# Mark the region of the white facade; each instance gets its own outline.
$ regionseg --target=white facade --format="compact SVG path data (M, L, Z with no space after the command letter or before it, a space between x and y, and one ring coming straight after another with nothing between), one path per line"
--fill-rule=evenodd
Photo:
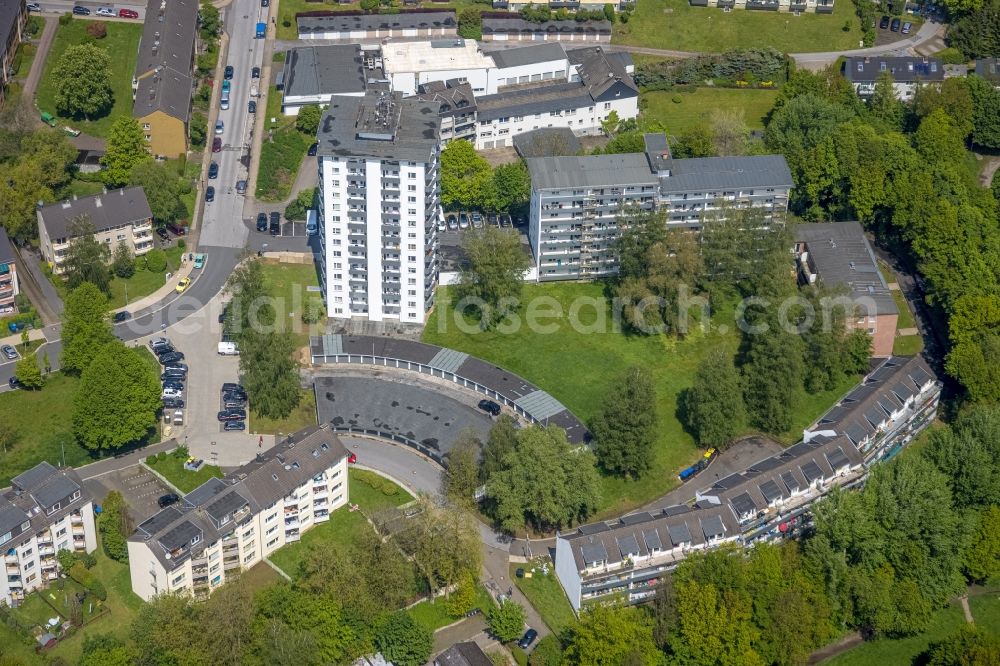
M545 111L523 115L506 116L477 122L475 147L481 150L511 146L514 136L541 128L568 128L578 135L601 135L601 124L613 112L617 113L620 120L635 119L639 112L637 95L603 102L595 102L591 99L581 98L579 105L566 104L564 108L552 111Z
M426 42L412 42L397 44L387 44L382 47L383 64L386 77L391 81L393 91L401 93L405 96L415 95L420 84L458 79L467 80L476 94L491 94L490 78L495 68L493 59L482 53L474 40L457 39Z

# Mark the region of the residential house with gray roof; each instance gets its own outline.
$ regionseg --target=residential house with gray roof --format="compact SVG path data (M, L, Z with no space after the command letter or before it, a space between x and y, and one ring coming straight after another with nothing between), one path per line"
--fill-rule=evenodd
M0 104L4 103L6 87L12 75L14 59L20 46L29 14L25 0L0 0Z
M152 230L153 226L152 213L143 188L139 185L112 190L106 190L100 194L79 198L74 195L73 199L38 207L36 211L39 234L39 247L42 257L57 275L63 273L65 257L74 236L74 222L83 219L92 224L95 240L108 246L109 256L118 245L123 243L134 256L140 256L153 249Z
M16 298L20 292L17 271L17 258L13 246L4 229L0 226L0 315L12 314L17 311Z
M496 12L485 12L482 21L482 39L487 42L533 42L546 41L611 43L612 23L606 20L589 20L585 21L567 20L553 20L536 23L525 20L518 13ZM503 2L507 0L493 0Z
M306 428L288 437L221 479L211 479L183 497L180 502L164 509L139 525L128 541L130 573L133 592L148 601L159 594L180 593L205 597L238 571L250 568L284 545L298 541L302 533L329 519L331 513L348 503L347 452L336 435L325 425Z
M763 211L762 219L766 225L782 221L793 182L787 164L781 155L680 159L673 159L664 134L646 134L645 152L619 155L568 156L533 158L526 159L532 183L528 234L534 257L539 281L596 278L615 274L618 269L613 247L620 234L619 224L623 213L636 210L661 210L670 227L699 229L707 214L715 214L726 206L754 208Z
M872 464L895 455L934 418L942 385L920 357L891 357L869 374L858 387L804 434L802 441L745 469L699 487L699 476L688 482L692 495L686 504L630 514L617 519L585 525L556 536L555 572L572 606L578 612L592 603L640 603L654 597L656 585L690 554L730 543L745 546L799 535L811 523L811 505L836 488L855 488L864 481Z
M81 553L94 551L97 545L93 501L76 472L70 468L57 468L47 462L43 462L13 478L11 487L0 496L0 546L3 550L6 575L0 579L0 603L17 607L31 591L42 588L59 577L60 569L56 554L61 550Z
M893 82L893 86L896 96L903 101L911 100L918 85L937 85L945 79L945 69L941 59L922 56L856 56L846 58L843 71L845 77L854 87L859 97L866 99L873 95L878 78L889 74Z

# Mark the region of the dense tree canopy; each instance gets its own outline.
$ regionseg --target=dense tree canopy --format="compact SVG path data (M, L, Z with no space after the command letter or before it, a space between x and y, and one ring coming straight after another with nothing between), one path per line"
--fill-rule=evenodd
M712 350L699 364L692 387L685 394L683 404L686 424L700 445L706 447L721 447L728 444L743 431L746 419L746 411L743 397L742 380L733 362L733 355L720 347Z
M129 177L129 184L142 186L155 221L164 224L172 223L181 218L186 217L187 213L183 203L180 199L180 181L173 171L162 164L149 160L143 160L134 166Z
M55 99L57 108L60 113L73 117L92 118L108 112L115 101L111 82L111 57L106 50L93 44L76 44L68 47L56 63L52 71L52 75L56 88Z
M101 158L101 164L106 168L101 172L106 184L113 186L122 186L129 182L134 168L141 163L151 159L143 131L137 120L128 115L116 119L110 130L105 154Z
M479 324L484 329L494 328L520 307L520 296L523 285L523 276L530 262L522 247L519 235L507 229L500 229L488 224L481 228L466 230L462 243L467 255L467 263L462 269L456 292L459 306L467 305L478 314Z
M656 437L655 428L657 419L656 396L652 376L646 367L633 366L616 382L591 422L591 430L595 440L592 447L602 468L608 472L627 477L638 477L649 467L652 448Z
M114 339L108 315L108 302L103 293L90 283L85 283L71 291L66 298L63 316L61 365L63 369L71 372L80 373L88 367L95 355Z

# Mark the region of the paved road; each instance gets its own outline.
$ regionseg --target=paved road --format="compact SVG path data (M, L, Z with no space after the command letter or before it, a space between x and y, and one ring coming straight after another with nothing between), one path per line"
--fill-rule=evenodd
M22 104L31 107L34 103L35 91L43 71L46 57L53 41L58 27L58 20L53 16L45 17L45 26L37 42L36 54L29 72L23 84L22 93Z
M796 62L797 66L812 70L822 69L834 62L840 57L885 55L894 54L904 55L923 44L939 37L939 33L943 34L947 26L933 19L924 23L920 28L917 33L906 39L882 45L859 49L835 52L802 53L790 54Z
M218 178L204 183L215 187L215 200L204 204L200 235L200 245L240 248L245 246L247 239L247 227L242 223L247 196L236 194L236 181L248 179L249 156L253 138L253 119L248 111L252 85L251 72L253 66L262 66L264 41L255 39L255 25L258 21L267 22L267 9L260 6L259 0L234 0L223 12L228 38L227 65L234 66L234 76L231 82L229 110L219 110L217 118L224 123L224 131L221 135L213 134L210 140L222 136L223 146L221 153L211 153L211 159L219 164Z

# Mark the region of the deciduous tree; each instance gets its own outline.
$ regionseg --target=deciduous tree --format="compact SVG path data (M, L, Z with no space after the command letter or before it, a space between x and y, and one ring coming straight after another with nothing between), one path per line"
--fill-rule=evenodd
M30 353L23 356L17 363L15 367L15 375L28 389L39 389L44 385L45 381L38 364L38 361L34 353Z
M134 167L143 162L151 159L142 129L137 120L129 116L124 116L116 119L110 130L105 154L101 158L101 163L105 168L102 172L102 176L107 184L114 186L121 186L129 182Z
M65 301L63 317L61 366L66 371L80 373L89 366L95 355L114 339L108 315L108 305L106 297L93 284L85 283L70 291Z
M516 422L510 415L502 414L494 423L490 430L489 435L482 451L482 460L480 466L480 482L484 483L496 472L504 468L503 459L516 448L518 429Z
M977 624L963 624L957 631L948 637L931 645L928 649L924 659L919 662L931 666L989 666L1000 663L1000 637Z
M127 506L121 494L117 491L112 491L105 497L102 507L102 512L98 519L98 526L102 536L102 543L105 553L114 560L121 562L128 562L127 538L132 534L132 525Z
M462 269L456 292L461 306L463 300L478 313L480 326L485 329L492 329L520 306L519 298L523 288L523 275L529 266L529 260L523 249L517 233L487 225L478 229L470 229L464 234L463 245L467 255L467 263Z
M132 167L128 184L142 186L155 221L164 224L169 224L186 215L186 210L180 199L180 182L175 173L163 165L154 161L144 159Z
M109 253L107 246L97 241L95 234L95 227L88 216L83 215L71 220L69 227L69 244L63 264L65 278L69 287L74 289L85 283L92 284L105 294L109 293L110 276L107 264Z
M446 469L443 475L446 496L452 501L461 506L470 507L474 504L474 493L479 484L479 458L482 444L475 430L471 428L461 430L446 457L447 462Z
M390 662L399 666L421 666L429 659L433 646L433 635L429 630L416 623L410 615L405 612L398 612L389 616L376 635L376 646L383 656Z
M599 463L605 471L627 477L638 477L649 468L651 451L655 438L655 429L657 417L655 389L650 371L641 366L632 366L613 386L591 423L591 431L596 439L593 448Z
M318 129L322 114L322 110L318 104L307 104L300 108L299 112L296 118L296 129L300 132L310 137L315 137Z
M111 268L112 271L117 277L125 279L132 277L135 271L135 265L130 249L123 239L116 247L113 253Z
M69 45L52 70L52 76L55 83L55 100L58 111L69 116L89 119L103 114L109 110L114 102L114 95L111 83L111 57L104 49L92 44Z
M502 642L508 642L520 637L524 630L526 616L523 607L515 601L507 600L490 609L488 613L488 621L490 632Z
M968 578L977 582L983 582L993 577L1000 575L1000 508L994 505L980 511L976 517L976 525L969 537L964 550L964 569Z
M457 207L476 208L480 202L480 192L488 190L493 173L489 163L477 153L471 143L464 141L452 141L441 151L441 198L443 205L447 208Z
M580 621L571 627L564 656L565 662L574 666L616 666L624 664L639 666L657 666L664 663L663 656L653 641L652 624L635 608L598 605L581 614Z

